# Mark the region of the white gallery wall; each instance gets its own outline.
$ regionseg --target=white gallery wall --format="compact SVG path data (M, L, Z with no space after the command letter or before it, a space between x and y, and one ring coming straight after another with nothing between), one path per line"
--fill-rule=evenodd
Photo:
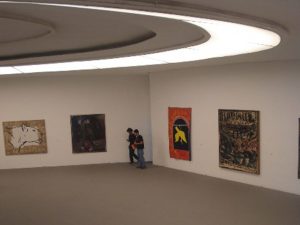
M123 162L129 162L127 136L126 129L129 127L138 128L145 139L145 155L147 160L152 160L150 120L149 77L146 75L98 75L96 71L86 71L73 73L39 74L34 77L22 77L0 78L0 102L1 106L0 115L1 128L0 143L0 169L51 166L55 166ZM44 119L46 123L46 131L48 147L48 153L44 154L16 155L5 156L2 122L7 121L31 120ZM105 114L107 148L107 152L93 153L81 153L73 154L72 149L70 119L70 115L83 115L86 114ZM71 74L78 74L74 76Z
M293 193L300 194L300 181L297 177L298 165L298 119L300 115L300 61L292 62L256 63L197 68L157 73L150 75L150 85L152 129L153 162L158 165L220 178ZM218 142L218 109L260 110L260 176L227 169L219 168ZM192 161L177 160L169 158L168 127L168 107L192 107L192 126L191 135Z

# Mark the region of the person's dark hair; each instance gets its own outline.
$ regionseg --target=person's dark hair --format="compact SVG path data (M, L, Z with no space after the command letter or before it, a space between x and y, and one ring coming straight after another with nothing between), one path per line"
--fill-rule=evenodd
M132 132L134 130L132 128L128 128L127 131L128 132Z
M139 133L139 131L140 130L136 129L135 128L134 133Z

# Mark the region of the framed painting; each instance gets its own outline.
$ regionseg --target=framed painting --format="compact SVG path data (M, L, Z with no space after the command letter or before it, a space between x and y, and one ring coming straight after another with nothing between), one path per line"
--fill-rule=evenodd
M170 157L176 159L188 160L191 161L191 108L177 108L169 107L168 109L169 123L168 122L169 130L169 147Z
M225 168L237 170L255 174L259 174L260 170L260 166L259 161L260 161L259 134L259 111L241 110L225 110L221 109L218 111L219 129L219 166Z
M6 155L13 155L30 154L43 153L47 153L47 142L46 137L45 120L30 120L26 121L13 121L3 122L4 139Z
M77 115L71 116L71 122L72 144L72 149L73 153L78 153L101 152L106 152L106 141L105 118L105 114L94 114L92 115Z

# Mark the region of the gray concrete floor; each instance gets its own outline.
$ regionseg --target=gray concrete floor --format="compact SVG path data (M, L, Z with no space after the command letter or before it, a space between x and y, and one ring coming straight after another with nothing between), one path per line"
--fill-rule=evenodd
M7 225L300 225L300 196L285 193L199 175L150 165L146 170L136 169L133 165L125 164L106 164L102 165L96 165L27 169L5 170L0 171L0 225Z

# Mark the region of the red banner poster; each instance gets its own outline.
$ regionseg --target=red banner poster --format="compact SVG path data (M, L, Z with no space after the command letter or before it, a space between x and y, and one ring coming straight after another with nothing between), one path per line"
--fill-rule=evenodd
M187 160L191 161L191 108L177 108L169 107L168 111L169 119L169 145L170 157L173 158L178 159Z

